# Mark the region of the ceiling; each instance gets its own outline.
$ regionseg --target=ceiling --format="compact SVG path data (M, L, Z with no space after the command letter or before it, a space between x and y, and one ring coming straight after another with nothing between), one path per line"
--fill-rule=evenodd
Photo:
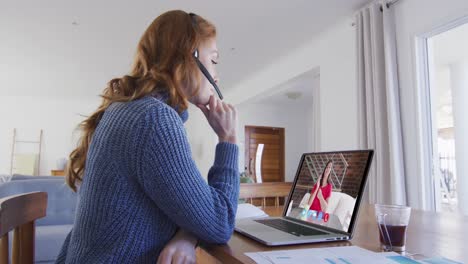
M0 44L0 82L5 85L0 86L0 95L71 95L78 96L97 95L111 78L120 76L129 70L137 42L149 23L162 12L173 9L180 9L197 13L212 21L218 28L218 47L220 51L220 63L218 68L221 88L227 90L293 50L339 20L352 15L354 11L366 4L370 0L314 0L270 1L266 0L248 1L210 1L206 0L192 1L175 0L171 1L144 0L124 1L59 0L27 1L5 1L0 9L0 33L2 37Z
M317 68L301 74L269 90L265 93L245 102L246 103L260 104L275 105L275 106L280 105L290 107L297 107L304 108L311 107L313 98L314 90L320 87L320 75L319 68Z

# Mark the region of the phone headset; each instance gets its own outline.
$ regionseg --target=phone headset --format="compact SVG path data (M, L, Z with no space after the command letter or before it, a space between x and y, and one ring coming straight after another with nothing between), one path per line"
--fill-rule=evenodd
M193 56L199 68L204 75L210 83L211 83L218 95L221 100L223 99L221 92L213 78L205 67L201 62L199 59L199 54L198 49L195 49ZM191 17L192 23L194 26L195 27L197 25L196 18L195 19L196 14L192 13L189 13L190 17Z

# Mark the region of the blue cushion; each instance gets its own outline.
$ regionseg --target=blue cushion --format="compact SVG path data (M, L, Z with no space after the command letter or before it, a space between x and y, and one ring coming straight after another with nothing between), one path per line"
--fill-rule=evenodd
M74 226L70 224L71 225L61 225L39 226L36 228L35 251L35 261L55 261L58 255L66 237L72 228Z

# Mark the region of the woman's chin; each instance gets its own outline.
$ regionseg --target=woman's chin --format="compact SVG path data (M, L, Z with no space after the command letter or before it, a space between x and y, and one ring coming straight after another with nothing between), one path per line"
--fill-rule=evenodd
M196 97L189 99L189 102L192 104L196 106L201 105L207 106L209 103L209 97L205 99L206 98L194 98Z
M199 102L200 101L199 105L200 104L206 105L205 106L209 104L210 96L208 96L204 98L200 98Z

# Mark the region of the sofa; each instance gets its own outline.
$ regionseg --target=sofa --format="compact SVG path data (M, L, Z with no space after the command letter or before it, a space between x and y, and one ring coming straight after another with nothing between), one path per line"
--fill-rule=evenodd
M18 176L14 175L9 182L0 184L0 198L17 194L38 191L43 191L48 193L48 203L45 217L36 221L35 259L35 263L54 263L57 256L66 237L72 228L75 216L75 211L77 200L77 196L65 183L64 177L48 176Z
M340 221L344 231L348 231L348 229L352 217L352 213L355 205L356 199L346 193L333 191L330 196L328 203L327 210L326 208L326 213L332 214L337 216ZM300 208L306 208L308 207L307 203L310 198L310 192L306 192L301 201L299 205Z
M344 231L348 231L349 226L351 221L352 215L355 205L356 199L349 195L345 193L341 192L332 192L329 201L327 209L328 213L336 215L340 220L342 224Z

